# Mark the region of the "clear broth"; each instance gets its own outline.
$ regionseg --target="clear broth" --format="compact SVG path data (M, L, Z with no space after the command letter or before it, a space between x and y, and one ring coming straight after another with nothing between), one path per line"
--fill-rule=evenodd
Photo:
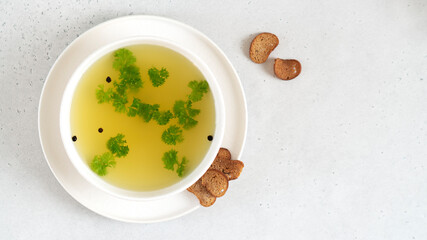
M178 159L187 158L188 162L183 176L193 171L202 160L210 147L211 143L208 139L208 135L213 135L215 130L215 112L213 94L209 91L200 102L193 103L193 107L201 110L199 115L194 118L199 122L195 127L188 130L183 130L184 141L174 146L167 145L161 141L162 132L173 124L178 125L177 119L172 119L167 125L161 126L152 120L148 124L138 117L129 117L124 113L116 113L111 103L97 104L96 90L101 83L106 89L113 86L113 81L118 80L119 74L112 66L113 60L113 51L98 60L85 72L74 94L71 109L71 133L78 138L74 143L79 154L89 165L95 155L99 155L107 151L106 143L110 137L114 137L119 133L124 134L129 148L128 156L121 158L116 158L116 167L107 169L107 175L101 178L115 186L129 190L142 191L155 190L169 186L181 180L174 171L165 169L161 159L164 153L172 148L178 151ZM154 45L134 45L126 48L132 51L137 60L136 64L140 70L143 87L136 92L128 94L129 106L134 96L139 98L148 103L160 105L160 110L171 110L176 100L184 100L191 91L187 84L193 80L201 80L205 78L196 66L182 55L170 49ZM161 87L153 87L147 73L150 67L160 68L165 67L169 72L169 77ZM109 83L105 82L108 76L113 80ZM103 129L102 133L97 132L99 128Z

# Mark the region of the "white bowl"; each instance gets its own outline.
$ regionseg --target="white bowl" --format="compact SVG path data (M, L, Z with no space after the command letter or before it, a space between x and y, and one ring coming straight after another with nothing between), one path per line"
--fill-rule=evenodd
M121 198L133 200L153 200L181 192L190 186L200 178L207 170L213 161L221 145L223 139L225 124L225 115L223 97L214 75L211 72L208 66L197 55L173 42L157 37L134 37L118 41L101 48L96 51L83 61L73 74L68 83L63 96L60 109L60 128L61 136L66 152L75 168L76 168L83 178L98 188L108 193ZM152 191L133 191L120 188L110 184L93 172L86 163L86 161L81 158L74 145L71 138L70 115L71 105L75 90L83 75L92 64L102 57L111 52L123 47L140 44L149 44L162 46L173 50L184 56L194 64L202 73L209 84L210 90L213 94L215 109L215 127L214 138L209 149L201 163L189 174L181 179L179 182L164 188Z

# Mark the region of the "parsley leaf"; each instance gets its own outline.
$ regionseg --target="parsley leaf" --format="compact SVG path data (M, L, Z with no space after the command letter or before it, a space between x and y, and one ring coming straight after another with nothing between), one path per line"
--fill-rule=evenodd
M168 169L173 171L174 170L174 166L177 162L177 151L176 151L172 149L171 151L165 152L162 158L162 160L164 164L164 168Z
M116 51L115 50L114 57L113 68L120 71L123 68L132 65L136 62L136 58L134 57L132 52L130 50L123 48Z
M96 92L96 96L98 100L98 103L111 102L111 100L116 112L127 112L126 104L128 103L127 94L128 89L135 90L142 87L143 85L140 74L139 69L135 64L136 60L132 52L127 49L123 48L114 52L113 68L120 72L119 81L114 81L113 83L114 89L110 88L106 91L104 90L104 86L100 85Z
M114 81L113 84L115 88L115 92L114 93L119 95L122 96L126 94L127 86L125 82L123 81L118 82Z
M186 109L188 113L188 114L190 117L194 117L198 115L200 112L200 110L198 109L193 109L192 106L192 100L191 102L190 100L186 102Z
M144 103L142 105L141 103L139 110L138 115L142 117L143 118L145 122L149 122L153 117L155 113L159 111L160 110L158 110L160 106L157 104L152 105Z
M129 106L127 114L131 117L135 117L138 113L139 107L141 103L141 100L137 98L134 98L132 103L131 106Z
M194 81L196 80L189 82L188 86L192 89L192 91L188 97L189 100L193 102L196 102L201 100L203 96L203 94L208 92L209 88L209 86L208 82L204 80L198 81Z
M104 89L104 85L98 85L98 89L96 91L96 97L98 101L98 103L110 102L113 94L113 91L110 87L106 92Z
M169 76L169 72L165 69L167 68L163 68L160 70L154 67L153 67L148 70L148 74L152 83L152 84L154 87L158 87L162 85Z
M185 102L181 100L177 100L179 101L176 101L173 107L173 111L175 115L178 119L178 123L183 126L184 129L189 129L195 126L198 122L197 120L193 119L193 117L194 117L200 113L200 109L192 109L192 102L190 101Z
M120 74L119 79L121 80L120 85L122 85L125 90L128 88L133 89L137 89L142 87L143 86L143 82L142 82L139 70L139 68L134 65L129 65L131 66L127 66L120 69Z
M133 102L129 108L128 109L128 116L129 116L133 117L137 115L143 118L145 122L149 122L152 118L158 114L159 110L158 110L160 106L157 104L153 104L153 105L141 102L141 100L137 98L134 98Z
M183 141L184 139L182 133L182 131L179 126L173 125L168 128L168 129L164 131L161 137L162 141L169 145L175 145L178 143Z
M176 101L173 107L173 111L175 115L179 120L179 123L182 124L185 122L185 119L188 115L186 111L185 102L181 100L177 100L179 101Z
M171 111L167 110L168 111L159 111L155 113L154 112L153 119L156 120L159 125L166 125L174 116Z
M118 112L123 113L121 112L126 112L126 106L124 106L128 103L127 96L126 94L122 95L119 94L114 92L111 96L113 103L114 108L115 106L115 111Z
M109 139L107 143L107 148L112 152L110 153L115 154L116 157L120 157L119 158L127 155L129 151L129 149L127 145L125 145L126 141L126 140L122 139L124 138L124 135L119 133L116 137L113 137Z
M120 77L119 75L120 82L114 82L115 89L118 94L122 95L126 94L126 92L129 88L134 90L142 87L143 83L140 76L139 69L139 68L133 65L129 66L127 66L121 69L120 70Z
M186 165L188 162L188 160L184 156L181 161L182 162L178 162L177 151L173 149L172 149L169 151L164 153L162 160L164 164L164 168L174 171L175 169L175 163L177 166L176 172L180 178L181 177L182 177L185 170Z
M178 166L176 171L179 177L182 177L183 175L184 170L186 166L186 165L188 162L186 158L187 157L183 157L181 163L178 163Z
M97 174L100 176L105 176L107 173L106 167L115 167L116 163L116 162L112 153L111 152L107 152L101 155L96 155L90 164L90 168Z

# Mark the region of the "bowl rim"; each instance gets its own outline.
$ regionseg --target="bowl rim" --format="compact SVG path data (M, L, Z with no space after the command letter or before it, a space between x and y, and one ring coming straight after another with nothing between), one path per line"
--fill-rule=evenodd
M136 36L118 40L99 48L89 55L76 69L68 81L60 103L60 114L59 118L61 139L67 154L73 165L82 177L99 189L117 197L130 200L153 200L169 196L183 191L199 179L207 170L214 160L223 140L225 125L225 110L223 97L219 86L213 74L206 63L195 54L182 46L173 42L157 36ZM72 100L75 90L79 83L82 76L89 68L94 63L104 56L120 48L121 47L144 44L156 45L168 48L182 55L196 66L201 72L209 84L214 99L215 115L215 124L214 139L211 143L210 147L202 160L192 172L177 182L167 187L156 190L148 191L136 191L120 188L109 183L94 173L80 156L77 151L71 139L70 113Z

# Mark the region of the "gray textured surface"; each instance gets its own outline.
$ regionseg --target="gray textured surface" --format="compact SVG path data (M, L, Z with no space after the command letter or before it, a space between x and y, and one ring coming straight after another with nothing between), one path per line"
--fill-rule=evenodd
M423 1L332 1L161 1L10 1L0 0L0 239L104 239L157 238L194 239L219 237L227 239L427 239L427 187L427 3ZM230 185L229 192L211 208L198 210L187 216L168 222L150 225L121 223L96 215L79 204L64 191L48 168L40 147L37 129L37 114L38 102L45 77L58 55L74 39L88 29L106 20L132 14L150 14L168 17L184 22L202 31L223 49L240 75L248 101L249 125L247 144L242 158L246 166L240 179ZM277 34L281 42L265 65L256 65L249 60L247 54L249 44L254 34L268 30ZM303 67L302 75L288 83L275 79L272 74L273 57L300 59Z

